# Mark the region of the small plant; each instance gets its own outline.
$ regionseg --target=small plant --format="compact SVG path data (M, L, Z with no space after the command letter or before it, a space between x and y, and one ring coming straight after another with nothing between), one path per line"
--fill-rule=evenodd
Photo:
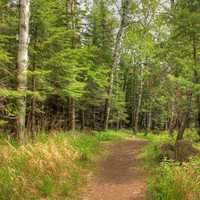
M52 177L48 175L43 177L42 177L41 181L37 186L38 189L41 195L45 197L51 196L54 191L55 186L54 183L53 177Z
M178 164L180 163L169 161L163 161L160 166L161 167L158 167L155 173L156 175L154 179L150 181L149 180L148 188L150 199L155 200L173 200L171 199L178 200L196 200L200 199L200 175L199 177L200 170L199 163L200 165L199 159L195 160L191 160L191 161L187 163L183 163L183 165Z
M200 161L199 157L191 159L189 162L185 162L181 164L177 162L165 159L160 163L161 160L159 159L160 155L159 149L157 148L158 144L174 144L175 142L173 138L167 133L161 133L160 135L150 134L146 136L143 134L138 134L137 137L151 141L149 144L140 155L141 160L142 160L144 165L147 169L149 173L148 188L148 196L150 200L200 200ZM191 133L191 130L187 130L187 133ZM185 136L187 139L187 134Z

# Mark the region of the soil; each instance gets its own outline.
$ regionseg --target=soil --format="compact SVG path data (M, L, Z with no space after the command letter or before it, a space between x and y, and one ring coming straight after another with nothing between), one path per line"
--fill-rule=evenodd
M98 161L97 166L97 173L93 176L89 182L87 191L82 199L85 200L145 200L146 192L145 173L141 167L137 156L143 148L147 143L146 141L132 140L124 140L126 141L121 141L112 145L109 145L108 150L108 155Z

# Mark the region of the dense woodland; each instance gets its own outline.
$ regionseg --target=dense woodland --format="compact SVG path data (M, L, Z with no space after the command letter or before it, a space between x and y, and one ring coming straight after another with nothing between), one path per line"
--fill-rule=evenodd
M126 200L130 199L157 200L200 200L200 0L0 0L0 200L100 200Z
M182 139L185 129L189 127L196 128L200 137L200 0L194 0L18 0L0 0L0 71L1 75L0 82L0 126L1 132L5 132L12 137L17 137L23 142L41 132L82 129L91 130L122 129L131 129L135 132L153 130L157 132L167 130L172 134L178 133L176 139Z

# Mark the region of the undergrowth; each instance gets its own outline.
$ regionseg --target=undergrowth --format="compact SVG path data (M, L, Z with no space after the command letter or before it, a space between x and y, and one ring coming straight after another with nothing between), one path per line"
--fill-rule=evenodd
M31 143L24 146L20 146L14 141L9 141L4 138L1 138L0 145L0 200L38 200L43 199L54 200L58 199L60 200L64 199L69 200L75 199L74 193L84 182L82 172L86 166L85 164L92 162L93 156L101 152L102 142L120 139L128 136L127 134L119 132L108 131L106 132L98 133L91 135L76 133L75 134L63 133L49 135L42 134L37 138L33 144Z
M159 150L155 147L159 144L164 143L174 143L175 142L174 138L167 133L163 133L159 135L155 134L149 134L145 137L143 133L136 137L149 140L149 144L139 156L142 162L146 169L149 173L148 182L148 199L153 200L200 200L200 157L191 158L189 162L181 163L173 161L167 160L163 160L162 162L158 159L159 155ZM191 134L191 130L186 131L185 139L189 138L188 134ZM196 138L195 133L192 133L192 138L189 140L195 141Z
M137 138L142 139L148 140L152 143L156 145L156 144L165 143L174 143L175 139L175 137L170 136L170 134L166 132L162 132L159 134L151 133L147 134L143 133L139 133L137 134Z
M163 161L160 165L160 166L156 168L155 175L155 177L150 180L149 181L148 185L149 199L154 200L173 200L171 199L178 200L199 200L200 198L200 160L199 158L195 158L186 163L183 163L181 166L180 163L171 161Z

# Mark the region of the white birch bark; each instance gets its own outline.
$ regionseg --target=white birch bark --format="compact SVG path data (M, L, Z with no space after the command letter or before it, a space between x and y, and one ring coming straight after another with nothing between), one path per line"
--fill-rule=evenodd
M19 3L19 11L20 15L19 24L19 42L18 46L17 65L17 91L23 94L23 97L18 98L17 101L18 112L17 119L17 132L19 139L21 143L25 143L26 136L25 135L25 130L26 110L26 95L25 95L27 88L27 78L28 58L28 53L29 33L29 28L30 8L30 0L20 0Z
M108 129L109 120L111 107L111 102L113 91L113 87L115 75L115 71L116 72L119 65L120 60L120 56L121 44L125 27L127 22L126 23L126 18L128 6L128 0L123 0L125 1L122 1L122 10L120 26L117 34L112 58L113 62L111 69L110 76L109 85L106 102L105 103L105 109L104 124L104 128L105 130Z

